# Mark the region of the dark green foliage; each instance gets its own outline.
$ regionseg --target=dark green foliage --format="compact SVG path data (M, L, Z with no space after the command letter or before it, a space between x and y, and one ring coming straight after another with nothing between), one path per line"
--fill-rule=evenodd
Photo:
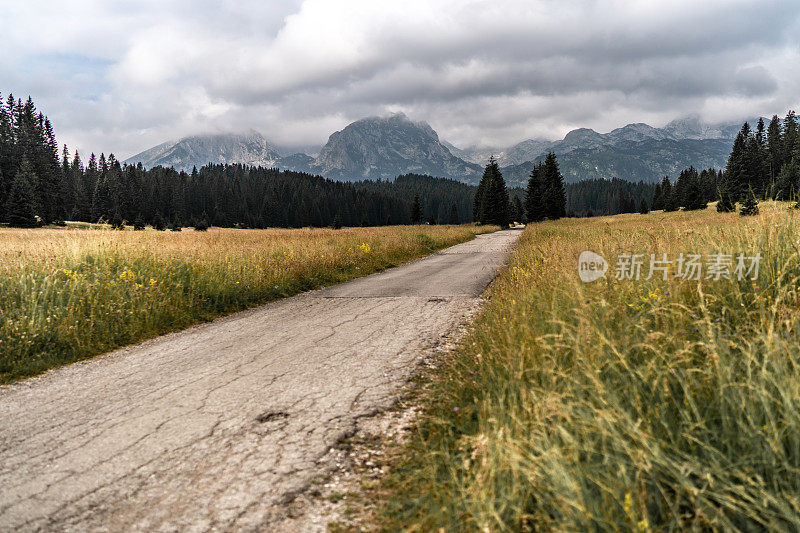
M182 224L177 214L173 217L173 220L170 226L171 231L178 232L182 231Z
M163 217L160 212L156 212L155 216L154 216L152 225L155 230L160 231L164 231L166 228L166 224Z
M460 224L457 205L454 201L451 205L450 211L448 217L448 224Z
M525 201L527 216L529 221L539 221L547 219L555 220L566 215L567 195L565 190L563 177L560 172L555 154L551 153L547 154L544 161L536 165L532 170L529 178Z
M194 229L197 231L207 231L209 227L208 216L204 211L201 216L197 219L194 225Z
M665 177L662 183L662 192L663 210L666 212L676 211L679 207L676 191L668 177Z
M113 216L111 217L110 222L112 229L124 229L124 222L119 212L120 211L115 211Z
M679 180L683 179L683 188L681 196L684 209L688 211L705 209L707 204L698 173L693 167L691 167L681 172Z
M715 209L719 212L726 213L736 211L735 202L731 193L725 188L725 184L720 185L718 194L719 200Z
M544 202L546 186L544 179L543 163L539 163L531 170L525 194L525 209L528 221L533 222L541 221L545 219L546 207Z
M640 202L639 209L639 213L642 214L648 214L650 210L648 206L647 201L643 198Z
M436 225L437 223L436 217L432 216L430 218L429 216L428 223L430 225Z
M35 212L34 201L34 184L36 181L36 177L27 159L23 159L22 163L18 169L9 189L8 196L6 202L6 216L10 226L15 227L31 228L36 226L38 223Z
M758 201L754 192L751 188L742 203L739 213L742 216L753 216L758 214L759 210Z
M145 229L145 224L143 219L140 213L136 218L133 225L133 229L136 231L140 231Z
M416 194L414 197L410 213L411 223L414 224L418 224L422 219L422 211L421 207L419 194Z
M483 224L494 224L502 226L508 226L510 213L509 204L509 196L505 181L500 171L496 160L492 156L485 168L475 196L476 211L479 215L474 219Z
M663 209L663 205L662 188L660 182L655 187L654 193L652 198L651 203L652 210L659 210Z
M342 226L341 219L338 214L334 217L332 224L332 229L341 229Z

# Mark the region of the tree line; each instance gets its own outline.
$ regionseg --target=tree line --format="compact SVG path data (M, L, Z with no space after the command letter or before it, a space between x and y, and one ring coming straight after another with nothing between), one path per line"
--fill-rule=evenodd
M239 227L351 226L420 223L462 223L472 221L501 224L559 218L563 216L588 216L663 209L700 209L716 199L720 210L733 209L736 202L751 205L750 198L797 199L800 188L800 136L794 111L781 120L775 115L767 127L761 119L754 132L746 122L737 136L725 170L685 168L674 183L666 177L659 184L633 183L621 180L587 180L565 186L554 154L550 154L532 169L526 189L508 189L495 159L491 158L477 187L453 180L413 174L402 175L393 180L344 183L308 174L271 168L210 164L189 173L162 167L145 169L140 165L124 165L112 155L90 155L87 162L65 147L59 152L50 120L37 110L30 96L25 102L10 95L0 102L0 223L26 227L71 220L93 222L104 220L119 226L124 221L142 228L145 224L161 227L185 225Z
M490 157L474 195L473 206L474 219L480 223L505 226L511 222L535 222L547 219L553 220L567 216L567 198L563 176L559 170L556 156L552 153L548 153L544 161L536 165L531 171L527 188L523 191L514 189L510 194L495 157Z

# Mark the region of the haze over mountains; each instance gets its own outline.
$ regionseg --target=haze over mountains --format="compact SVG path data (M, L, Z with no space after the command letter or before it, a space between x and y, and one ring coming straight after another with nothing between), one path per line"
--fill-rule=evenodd
M303 153L287 153L273 145L260 133L201 135L161 144L127 159L127 163L141 163L148 168L160 165L188 171L209 163L240 163L259 166L270 166L318 174L336 180L390 179L405 173L426 174L456 179L468 183L477 183L488 156L495 155L510 185L523 185L533 165L544 158L548 151L556 152L566 182L596 178L654 182L670 174L673 178L682 169L692 165L698 168L723 168L740 124L705 124L695 115L671 122L661 129L642 123L629 124L604 134L585 128L573 129L561 140L530 139L504 149L488 147L460 149L444 140L425 122L413 121L401 113L384 117L370 117L359 120L332 134L316 156Z

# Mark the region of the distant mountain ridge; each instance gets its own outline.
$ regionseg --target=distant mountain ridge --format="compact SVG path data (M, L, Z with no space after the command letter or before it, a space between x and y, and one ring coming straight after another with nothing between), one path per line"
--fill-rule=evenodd
M556 153L567 183L594 178L654 182L666 175L673 175L690 165L700 168L725 166L732 142L742 124L706 124L696 114L675 120L659 129L643 123L632 123L603 134L587 128L573 129L561 140L528 139L508 148L472 147L461 149L441 139L429 124L410 120L405 114L397 113L382 117L370 117L358 120L331 135L316 157L303 153L284 153L259 133L204 135L183 138L176 142L163 143L127 159L127 163L142 163L146 168L161 165L187 171L210 163L239 163L256 166L275 167L317 174L336 180L390 179L408 173L446 177L469 183L476 183L489 156L495 155L511 185L525 185L531 167L549 151Z

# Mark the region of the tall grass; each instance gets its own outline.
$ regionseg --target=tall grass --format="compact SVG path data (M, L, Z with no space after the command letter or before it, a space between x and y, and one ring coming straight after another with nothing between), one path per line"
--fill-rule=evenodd
M528 226L510 265L492 288L490 303L466 342L435 378L425 398L425 414L394 472L382 488L387 499L380 518L385 528L469 530L665 530L688 529L797 531L800 527L800 236L797 215L781 204L762 204L762 215L751 218L713 212L634 215L551 222ZM622 252L656 254L739 252L764 255L759 280L615 281L613 259ZM577 276L577 256L585 249L596 251L613 263L604 280L582 284Z
M0 229L0 383L33 375L49 368L77 360L254 305L307 290L333 284L403 263L495 228L466 226L398 226L382 228L267 230L213 229L204 233L187 230L175 232L56 229L20 230Z

